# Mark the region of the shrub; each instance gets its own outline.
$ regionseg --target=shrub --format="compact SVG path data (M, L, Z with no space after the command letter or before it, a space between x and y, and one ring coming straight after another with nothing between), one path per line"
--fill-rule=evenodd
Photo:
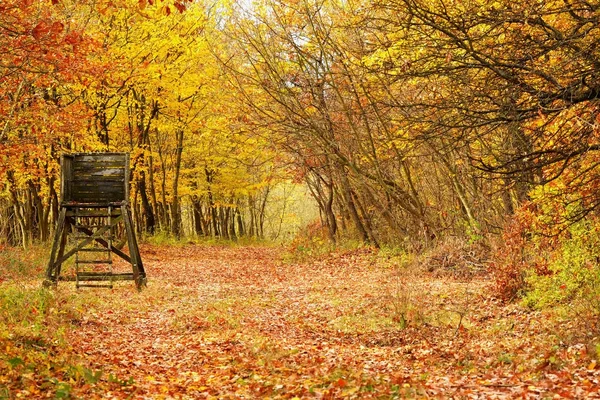
M464 239L450 237L441 241L434 247L422 255L418 257L417 263L425 267L436 276L447 276L464 279L473 277L477 275L484 275L488 272L489 250L486 240L468 241Z
M492 258L496 261L493 265L495 284L495 294L502 300L509 301L522 296L527 290L527 282L526 278L528 271L532 270L540 276L548 273L547 266L547 255L553 253L555 246L555 241L538 234L539 211L534 203L527 203L515 215L513 220L505 226L502 237L503 242L496 250Z
M596 316L600 315L600 227L592 220L585 220L571 226L568 231L568 239L564 240L553 254L548 264L548 273L541 274L534 270L529 271L526 279L529 289L524 298L525 303L531 307L540 308L549 307L576 302L581 304Z
M284 257L284 261L293 262L301 262L313 258L319 257L329 253L333 250L334 246L328 239L327 234L327 228L322 225L319 221L315 221L298 232L293 240L290 244L287 253Z

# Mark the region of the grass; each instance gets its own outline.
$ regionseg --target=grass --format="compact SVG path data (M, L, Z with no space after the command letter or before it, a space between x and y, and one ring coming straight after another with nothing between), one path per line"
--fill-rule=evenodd
M160 247L164 246L173 247L177 247L193 245L218 246L235 247L254 246L258 245L263 246L277 246L278 244L265 239L261 239L257 237L251 237L245 236L234 239L228 239L220 237L204 236L200 236L184 237L178 238L167 232L163 231L160 231L154 234L142 237L142 242L154 246Z
M22 282L43 277L48 260L49 248L47 245L39 244L34 244L26 250L19 248L0 247L0 281Z

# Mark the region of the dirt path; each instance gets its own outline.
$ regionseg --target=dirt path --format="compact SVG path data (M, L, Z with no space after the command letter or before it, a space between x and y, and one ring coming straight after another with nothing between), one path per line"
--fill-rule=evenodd
M127 284L110 291L85 292L90 301L69 337L83 364L92 372L102 370L102 380L75 388L73 393L82 397L149 398L401 398L533 398L558 396L580 398L598 396L600 373L590 365L583 344L561 345L540 313L528 313L515 306L503 307L488 298L486 281L464 282L403 275L396 267L378 262L372 254L355 252L301 265L281 263L278 249L254 247L235 248L190 246L167 249L147 246L142 249L150 281L148 289L138 294Z

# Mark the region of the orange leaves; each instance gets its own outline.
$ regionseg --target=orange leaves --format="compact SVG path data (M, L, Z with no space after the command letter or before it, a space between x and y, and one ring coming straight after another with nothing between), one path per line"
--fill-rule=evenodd
M175 1L172 6L180 13L182 13L186 11L187 7L183 1ZM165 15L169 16L171 13L171 7L167 5L164 8Z
M37 25L33 28L32 32L32 36L37 39L39 40L43 35L47 34L50 30L47 23L44 20Z
M346 380L342 378L340 378L335 382L335 386L340 387L338 388L343 388L347 386L347 384L348 384Z
M178 13L183 13L187 8L184 1L175 1L172 5L166 4L158 8L165 16L170 16L172 12L172 6L180 12ZM156 2L153 0L138 0L138 10L144 10L149 6L153 6Z
M17 3L22 10L24 10L31 6L32 5L34 1L32 0L22 0Z
M514 305L504 306L489 297L489 282L444 280L421 274L410 282L423 296L424 323L403 329L389 320L398 272L373 252L357 251L330 255L322 259L293 264L281 264L281 249L252 246L191 246L159 247L146 245L140 249L154 278L145 292L137 294L124 285L109 291L75 291L65 283L57 294L62 300L51 304L53 316L61 319L59 328L69 333L65 345L52 346L46 354L40 350L48 344L36 341L35 346L21 346L18 340L0 339L0 382L6 382L15 397L67 391L75 398L99 398L110 392L113 398L141 397L146 398L325 398L523 398L536 397L593 398L599 393L600 368L587 354L585 344L556 344L556 331L544 316ZM458 302L470 303L468 314L472 324L468 333L448 326L432 312L437 306L451 307ZM33 318L42 318L51 311L42 301L34 314L31 303L24 308ZM80 309L76 315L59 316L76 306ZM53 368L44 368L44 363L53 363ZM35 361L40 368L30 369Z
M13 171L17 179L16 184L19 188L29 182L53 184L46 172L57 150L70 140L77 138L77 132L86 120L81 103L76 100L79 90L78 83L86 78L89 66L87 56L93 43L80 32L77 21L64 15L62 7L52 7L57 1L26 2L11 0L2 2L4 8L0 14L0 47L4 50L2 56L3 61L0 67L0 97L3 101L0 109L3 145L0 149L0 172ZM40 191L44 197L50 190L46 187L40 187Z
M36 40L40 40L44 38L51 38L55 39L64 29L64 24L60 22L56 21L50 24L48 21L43 20L35 26L32 30L31 34Z
M64 42L75 47L77 45L81 43L83 39L81 33L75 31L71 31L65 36L64 41Z
M143 9L147 7L147 5L154 5L154 0L138 0L138 7L141 9Z
M181 2L177 1L174 3L174 7L181 13L183 13L186 9L186 5Z

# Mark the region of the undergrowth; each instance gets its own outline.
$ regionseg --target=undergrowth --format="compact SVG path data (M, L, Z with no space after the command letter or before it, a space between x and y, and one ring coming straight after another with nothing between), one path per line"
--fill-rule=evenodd
M282 261L287 264L302 263L326 258L336 254L359 251L360 252L364 251L375 254L381 251L369 244L355 239L342 237L337 239L335 243L330 240L328 233L327 228L317 221L308 225L299 231L291 242L287 243L286 250L282 257ZM395 252L399 253L405 251L395 248Z
M600 341L600 222L597 217L592 216L574 223L560 224L561 216L568 216L577 209L551 203L539 203L533 202L523 206L504 230L504 245L499 248L495 255L495 295L507 302L520 302L524 307L543 312L555 327L556 335L566 342L586 342L590 353L595 354Z
M49 255L49 246L45 244L34 244L25 250L21 248L11 247L0 247L0 284L5 280L16 281L35 279L39 278L43 276Z
M548 259L546 269L541 273L535 269L527 269L525 279L527 287L523 300L525 305L538 309L555 309L559 314L571 319L579 320L587 325L596 332L600 331L600 226L592 224L591 221L583 221L569 227L568 238L562 241Z
M15 248L5 248L0 254L0 372L0 398L12 398L11 387L21 387L30 398L37 398L51 394L56 398L69 398L73 382L82 381L87 382L88 377L94 377L93 373L78 363L78 359L71 350L68 333L78 322L94 300L64 291L43 288L41 284L44 274L49 251L48 247L41 245L33 245L26 250Z

